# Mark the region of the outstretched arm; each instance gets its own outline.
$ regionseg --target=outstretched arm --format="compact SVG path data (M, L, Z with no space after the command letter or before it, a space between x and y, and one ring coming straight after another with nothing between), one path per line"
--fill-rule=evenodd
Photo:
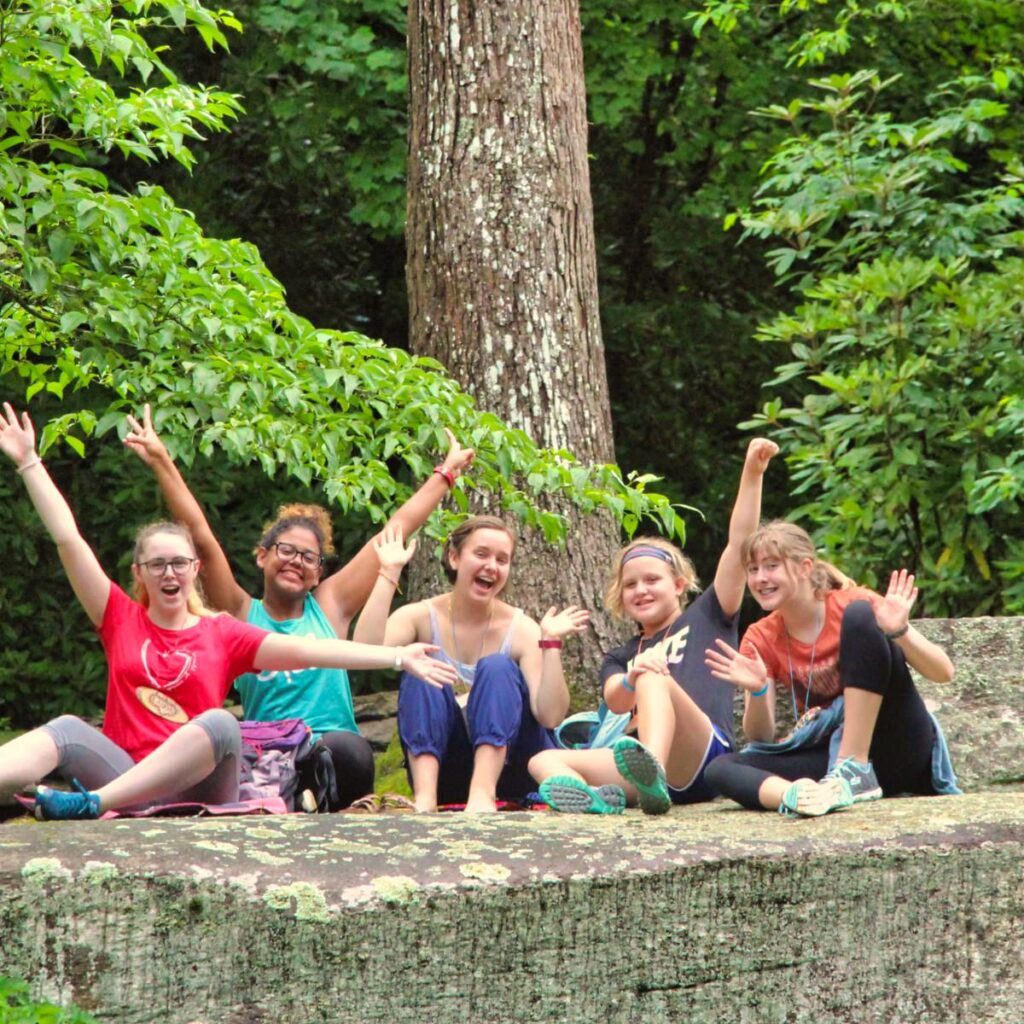
M244 620L248 614L250 598L235 580L227 558L215 536L201 507L187 485L153 426L150 405L145 404L142 423L131 416L126 417L130 428L123 443L152 469L158 482L172 518L186 526L192 535L200 561L205 594L212 608L230 613L234 617Z
M746 574L741 557L742 547L746 539L756 530L760 520L763 477L771 458L780 450L774 442L763 438L755 438L749 443L737 493L730 520L728 542L719 560L714 581L714 588L720 605L727 618L737 614L742 603Z
M254 667L261 670L291 670L315 667L354 669L392 669L411 673L433 686L453 685L458 675L452 665L429 656L439 649L434 645L417 643L401 646L386 647L362 644L346 640L293 636L268 632L259 646L254 661Z
M54 541L72 587L92 623L97 626L101 623L109 596L111 583L90 547L81 536L70 508L46 469L35 449L35 431L27 413L22 414L20 421L10 404L5 402L3 406L4 414L0 419L0 448L15 464L37 513Z
M352 620L366 602L376 582L379 564L373 538L363 546L350 562L320 584L315 591L316 598L340 637L346 636ZM441 472L434 472L388 521L387 526L400 528L404 537L410 537L421 528L450 490L449 478L452 482L473 462L474 450L462 448L450 430L445 429L449 440L449 449L440 467Z
M908 663L921 675L934 682L950 682L954 676L954 666L946 652L936 644L927 639L910 624L909 614L919 594L914 575L902 569L892 572L886 594L874 604L876 621L880 629L902 649Z

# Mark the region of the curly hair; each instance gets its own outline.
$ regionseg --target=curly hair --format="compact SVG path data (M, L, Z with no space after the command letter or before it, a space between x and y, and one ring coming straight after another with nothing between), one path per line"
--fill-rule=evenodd
M328 556L334 553L332 520L327 510L320 505L292 503L280 507L274 520L264 524L262 537L254 551L256 555L260 549L268 549L283 532L293 527L302 527L313 533L317 540L321 555Z

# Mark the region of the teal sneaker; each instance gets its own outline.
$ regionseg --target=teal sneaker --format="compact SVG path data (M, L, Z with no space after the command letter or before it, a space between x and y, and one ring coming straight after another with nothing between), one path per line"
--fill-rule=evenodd
M850 756L835 764L821 781L823 785L833 779L842 779L847 783L853 803L881 799L883 794L871 763L862 764Z
M655 815L665 814L671 808L671 800L666 782L664 770L654 755L638 741L631 737L622 737L612 747L617 770L626 780L638 790L640 807L644 813Z
M35 792L35 817L39 820L92 820L100 818L100 799L98 794L89 791L76 780L72 781L75 792L68 792L52 789L46 786L37 786Z
M556 811L567 813L621 814L626 804L625 794L621 787L605 786L595 789L579 779L569 776L554 776L541 783L539 790L541 798Z
M807 777L793 782L783 795L779 813L786 815L819 816L851 805L853 801L850 795L848 786L843 779L823 780L819 782Z
M624 790L620 786L612 784L605 784L595 788L596 792L609 807L618 808L618 812L624 811L627 806L627 798Z

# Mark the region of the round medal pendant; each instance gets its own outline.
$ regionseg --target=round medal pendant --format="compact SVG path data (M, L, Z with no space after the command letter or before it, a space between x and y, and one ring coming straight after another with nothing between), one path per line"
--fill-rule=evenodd
M146 709L160 717L175 723L183 724L189 721L189 717L176 701L158 690L143 686L138 686L135 691L137 699Z

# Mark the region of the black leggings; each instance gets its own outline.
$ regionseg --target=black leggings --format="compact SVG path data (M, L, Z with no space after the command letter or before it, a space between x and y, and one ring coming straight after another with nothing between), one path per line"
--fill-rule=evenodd
M841 623L839 669L843 689L859 689L882 695L882 699L869 754L885 797L899 793L934 794L931 779L931 753L935 731L923 701L914 685L902 651L879 630L871 605L866 601L854 601L844 611ZM771 775L790 780L822 777L828 769L828 741L824 745L775 754L753 752L724 755L714 760L705 771L705 779L714 790L751 809L763 809L758 797L759 788Z
M324 732L320 738L330 752L335 769L338 794L338 801L330 806L331 812L348 807L357 799L374 791L375 767L372 749L368 741L356 733L345 731Z

